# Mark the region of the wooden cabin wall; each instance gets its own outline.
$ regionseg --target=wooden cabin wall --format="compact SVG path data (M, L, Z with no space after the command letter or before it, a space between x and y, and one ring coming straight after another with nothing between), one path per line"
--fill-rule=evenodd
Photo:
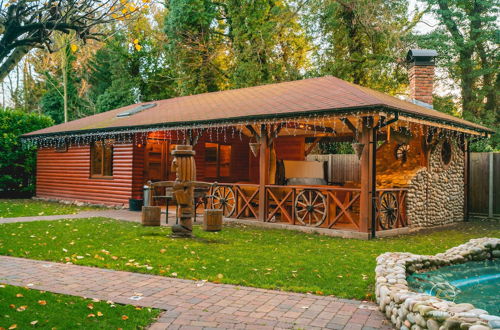
M36 193L37 197L113 205L127 205L132 195L133 150L134 146L130 144L115 144L113 151L113 179L96 179L90 178L90 146L69 146L67 152L56 152L54 148L43 148L38 150L37 157L37 172Z
M206 134L200 138L194 148L196 152L195 158L197 170L197 180L204 181L208 181L211 179L206 176L205 165L205 143L215 143L231 145L231 164L230 170L231 176L223 180L226 182L249 182L249 156L250 152L249 145L249 140L247 136L236 134L233 136L228 136L224 139L223 137L216 138L215 136L210 137Z

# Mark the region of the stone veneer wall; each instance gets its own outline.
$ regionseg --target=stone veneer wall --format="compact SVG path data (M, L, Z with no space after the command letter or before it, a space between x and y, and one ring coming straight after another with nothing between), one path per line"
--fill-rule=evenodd
M441 151L443 142L440 142L430 154L427 168L422 168L417 171L414 177L410 180L409 189L407 197L407 215L411 227L425 227L449 224L454 222L463 221L464 215L464 153L456 143L451 138L449 141L452 147L452 157L451 161L448 165L444 165L441 159Z
M376 275L376 299L380 309L391 321L396 328L402 330L413 330L428 329L435 330L456 329L483 330L500 328L500 316L489 315L487 311L475 308L472 304L464 303L459 304L422 293L412 292L408 286L406 278L414 272L420 272L454 264L462 263L473 260L482 260L496 258L500 258L500 238L482 238L473 240L434 256L417 255L409 253L384 253L377 258Z

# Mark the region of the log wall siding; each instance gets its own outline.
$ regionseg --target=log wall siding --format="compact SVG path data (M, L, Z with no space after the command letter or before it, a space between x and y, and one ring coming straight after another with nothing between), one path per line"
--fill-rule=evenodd
M42 148L37 151L37 176L36 193L37 197L57 199L111 205L128 205L128 201L132 196L133 144L115 144L113 150L113 179L98 179L90 178L90 146L69 146L68 151L63 153L57 152L52 148Z

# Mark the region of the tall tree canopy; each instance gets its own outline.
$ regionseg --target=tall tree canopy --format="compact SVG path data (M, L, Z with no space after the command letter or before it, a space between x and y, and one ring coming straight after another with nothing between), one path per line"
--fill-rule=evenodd
M129 18L137 11L138 7L135 3L127 0L98 1L92 0L68 0L64 1L56 0L0 0L0 82L4 79L7 75L31 49L38 48L53 49L53 37L54 32L70 33L71 31L75 32L78 38L84 41L97 38L103 35L95 27L99 25L109 23L117 19Z
M411 30L419 20L423 13L416 13L412 18L408 18L408 2L404 0L354 0L350 1L338 0L312 0L306 12L305 21L309 34L315 37L316 50L314 54L317 67L317 75L331 74L351 82L393 94L402 92L406 86L407 76L404 64L404 56L408 48L407 40Z
M500 77L498 73L499 64L498 35L498 16L499 12L498 1L494 0L420 0L426 3L439 22L438 26L428 34L419 37L419 46L437 49L439 54L438 65L447 69L450 78L457 82L460 87L460 99L464 118L471 120L482 120L488 123L500 122L500 113L498 109L498 94L500 90Z

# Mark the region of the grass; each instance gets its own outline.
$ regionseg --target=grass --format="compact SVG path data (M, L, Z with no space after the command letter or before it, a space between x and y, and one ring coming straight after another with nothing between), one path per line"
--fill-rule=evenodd
M465 223L443 229L399 237L366 241L328 237L284 230L264 229L239 225L226 226L223 231L216 233L203 232L196 226L194 239L174 239L169 237L170 228L144 227L137 224L102 218L6 224L0 225L0 254L13 256L122 270L198 280L204 280L265 288L330 295L347 298L373 299L375 257L387 251L401 251L422 254L434 254L463 243L472 238L487 236L500 236L499 222L483 222Z
M61 215L68 214L74 214L84 210L97 209L94 207L78 207L74 205L69 205L53 202L25 199L0 199L0 218L22 217L33 216Z
M161 310L146 308L141 308L128 305L123 305L71 296L56 294L7 285L0 285L0 329L20 329L33 328L56 329L132 329L145 328L155 320L159 314Z

